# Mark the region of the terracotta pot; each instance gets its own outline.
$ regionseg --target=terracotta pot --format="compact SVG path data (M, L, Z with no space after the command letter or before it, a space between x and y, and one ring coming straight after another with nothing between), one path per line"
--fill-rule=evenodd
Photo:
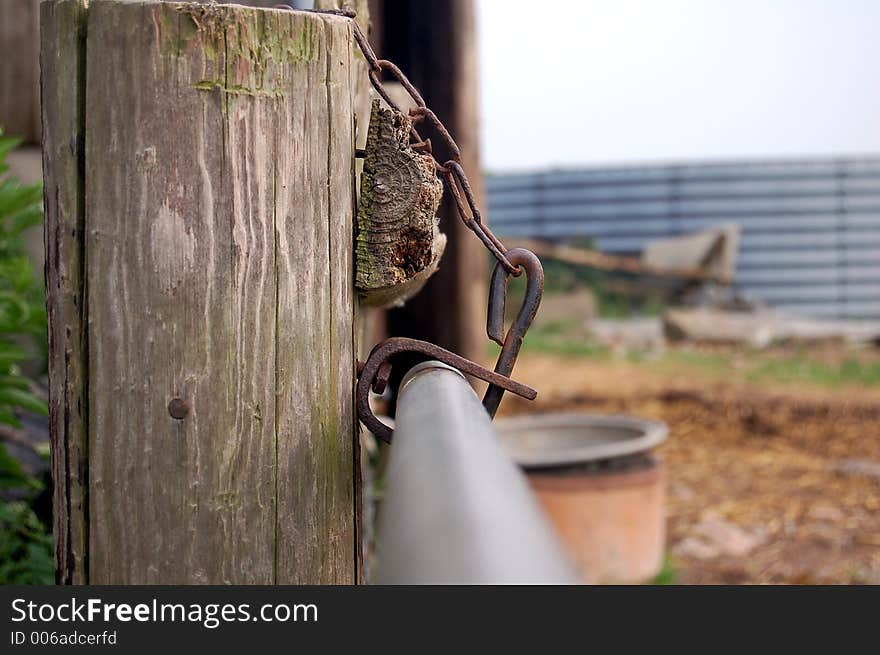
M644 465L627 469L607 471L586 470L582 468L541 470L526 472L531 485L587 583L639 583L649 581L658 574L662 566L665 540L665 472L661 462L654 458L647 458Z
M664 424L630 417L581 414L552 414L520 417L496 421L496 426L507 451L524 469L533 489L587 583L641 583L651 580L661 571L665 542L665 473L662 463L649 452L666 438L667 430Z

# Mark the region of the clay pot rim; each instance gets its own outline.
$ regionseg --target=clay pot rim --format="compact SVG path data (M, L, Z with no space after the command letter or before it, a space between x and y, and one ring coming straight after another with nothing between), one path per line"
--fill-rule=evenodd
M619 414L598 414L568 412L499 418L494 422L506 452L517 464L526 469L562 466L607 460L649 451L664 442L668 435L668 426L662 422ZM641 434L629 439L600 443L587 443L581 446L543 452L533 449L518 449L508 442L513 433L523 430L569 430L580 428L595 430L603 428L629 429Z
M542 468L529 469L525 471L530 484L536 492L571 492L575 493L605 491L617 491L637 488L642 489L663 483L665 475L663 462L655 459L648 467L615 471L574 471L555 468L548 469Z

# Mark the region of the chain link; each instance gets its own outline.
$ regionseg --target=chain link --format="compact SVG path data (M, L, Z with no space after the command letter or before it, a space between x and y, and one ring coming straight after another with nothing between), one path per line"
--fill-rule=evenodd
M355 12L349 9L315 10L315 12L342 16L351 19L354 37L368 65L368 76L372 86L391 108L403 113L382 84L381 73L386 72L396 79L417 105L409 113L412 123L410 134L412 140L411 147L432 157L437 172L443 180L453 197L458 214L464 225L475 234L503 267L508 275L519 276L522 272L521 268L512 264L506 256L507 249L483 221L467 176L461 164L461 150L443 123L427 105L419 92L402 71L393 62L378 58L355 18ZM423 139L415 125L426 121L431 125L447 146L451 154L451 159L443 164L433 155L431 139Z

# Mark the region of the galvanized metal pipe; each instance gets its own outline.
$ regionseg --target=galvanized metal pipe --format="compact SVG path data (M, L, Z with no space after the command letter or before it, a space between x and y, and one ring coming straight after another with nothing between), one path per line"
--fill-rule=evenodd
M412 369L402 382L397 405L397 415L378 527L374 584L503 584L532 583L563 584L576 583L579 578L519 469L503 452L485 410L462 374L441 362L427 362Z

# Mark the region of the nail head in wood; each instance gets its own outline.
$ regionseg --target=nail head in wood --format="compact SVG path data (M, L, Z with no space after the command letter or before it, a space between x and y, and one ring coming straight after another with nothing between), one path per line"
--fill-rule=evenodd
M168 411L171 417L179 420L183 419L188 415L190 408L188 403L184 400L180 398L173 398L168 405Z

